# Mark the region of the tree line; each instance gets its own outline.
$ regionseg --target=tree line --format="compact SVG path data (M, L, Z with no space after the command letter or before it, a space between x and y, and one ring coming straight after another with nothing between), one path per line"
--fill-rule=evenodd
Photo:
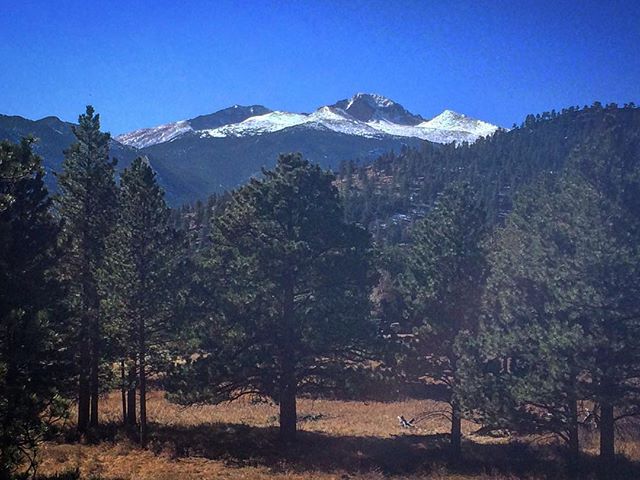
M569 150L561 166L541 170L513 194L508 211L499 218L482 189L463 175L444 183L402 244L376 244L371 233L351 216L342 180L295 154L281 155L275 168L234 191L192 209L171 212L148 160L138 157L117 179L108 148L109 135L100 130L100 117L89 106L73 130L77 141L67 150L58 181L59 193L50 198L43 182L43 172L29 138L18 145L0 142L0 470L6 478L24 464L35 470L39 443L53 435L75 405L77 437L90 442L100 437L100 396L119 389L124 427L144 447L151 436L145 407L150 386L164 390L169 400L185 404L228 401L247 394L270 398L278 405L282 445L295 441L297 425L296 398L301 395L365 395L365 390L411 385L425 396L437 388L449 404L451 451L454 459L462 454L461 418L474 419L488 428L527 433L553 433L565 441L572 465L580 458L579 431L588 416L598 415L603 476L612 471L615 455L615 422L638 413L640 378L640 174L638 134L622 125L611 106L595 134ZM524 130L536 122L566 121L576 110L523 123ZM485 143L462 148L463 156L482 155ZM498 142L526 134L517 129Z

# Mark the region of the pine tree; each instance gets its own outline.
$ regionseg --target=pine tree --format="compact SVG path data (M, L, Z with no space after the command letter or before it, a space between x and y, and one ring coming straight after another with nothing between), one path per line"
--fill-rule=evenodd
M35 474L37 448L52 419L65 413L65 407L59 394L65 394L68 367L64 354L65 350L62 340L66 332L64 310L61 305L62 289L53 272L59 253L56 243L59 229L50 212L50 200L43 182L43 173L39 158L31 152L32 140L23 140L21 145L0 142L0 164L5 172L12 172L0 178L0 195L7 200L0 213L0 477L8 478L13 470L26 460Z
M296 397L300 390L329 384L341 375L347 359L356 360L365 354L369 339L376 333L369 316L370 239L365 230L345 222L333 175L313 166L296 154L280 156L277 167L235 192L223 213L214 219L212 249L208 261L212 298L211 309L204 325L200 354L196 360L190 360L167 385L178 401L219 401L254 392L274 399L280 406L280 437L287 442L295 437L297 420Z
M640 293L640 196L640 134L637 129L627 132L616 118L617 105L607 105L603 132L575 151L569 163L569 174L579 171L579 177L597 197L599 208L593 213L600 221L596 228L589 229L591 255L587 257L590 276L586 277L590 290L582 305L589 319L587 330L594 341L594 369L588 373L593 380L593 398L600 407L600 451L601 471L605 477L611 473L615 455L615 422L623 417L639 415L640 390L637 386L640 379L640 309L636 301Z
M406 305L407 326L412 327L412 334L407 343L408 350L403 365L405 375L414 381L425 377L446 386L451 407L451 445L453 456L459 455L461 446L461 413L457 398L453 393L458 381L457 366L458 354L454 347L458 337L469 335L475 331L486 273L484 255L481 244L486 231L484 207L468 184L454 184L447 188L435 206L423 220L417 224L412 234L412 243L406 258L406 273L401 279Z
M16 146L6 141L2 143L2 157L0 157L0 179L3 183L4 188L0 196L0 212L4 211L15 201L15 197L9 186L13 186L14 182L18 181L28 176L33 172L34 164L37 163L35 157L30 156L33 139L29 138L23 140L21 144L22 152L16 149ZM23 159L26 155L27 159Z
M549 215L549 209L556 201L562 210L567 207L566 198L551 197L545 186L522 195L515 210L508 218L506 227L496 233L488 245L491 274L487 283L482 326L476 336L463 339L460 343L459 382L457 391L465 409L485 424L497 428L507 428L527 433L554 432L566 441L574 464L578 455L578 400L585 397L579 379L581 355L591 348L578 322L561 310L559 305L551 306L549 300L554 287L558 293L567 279L558 278L554 286L545 283L553 277L556 264L559 272L568 266L559 250L551 250L550 238L545 235L566 224L566 220ZM567 218L577 212L565 210ZM533 214L541 202L540 212Z
M150 371L160 371L169 358L168 349L171 338L171 323L174 306L175 292L179 290L176 265L180 259L176 235L169 225L169 210L164 199L164 193L157 183L155 174L145 158L137 158L130 167L124 170L121 177L119 197L119 213L115 228L108 242L108 252L102 285L105 300L103 305L114 324L115 335L119 342L123 365L128 365L129 372L134 372L127 381L129 394L128 404L123 407L130 424L136 422L135 385L139 387L140 441L144 446L147 441L147 416L146 412L147 376Z
M66 253L60 273L70 284L69 307L77 321L75 344L79 369L78 390L78 430L83 433L90 427L98 427L98 399L100 391L100 371L103 344L98 280L100 270L103 266L105 253L105 241L113 226L116 212L116 187L114 179L114 169L116 161L109 158L109 134L100 131L100 119L91 106L87 106L86 113L79 116L79 124L72 129L77 140L65 153L62 172L57 176L60 194L57 198L57 207L64 224L63 235Z
M638 390L637 383L640 378L640 313L636 302L640 285L640 250L638 246L639 220L580 172L570 171L558 179L550 179L520 197L504 228L495 235L490 256L491 274L486 295L486 317L478 337L467 342L460 393L468 409L478 412L481 419L513 428L555 432L567 441L573 464L578 458L579 400L591 400L600 405L601 451L605 472L610 471L614 450L613 425L616 418L637 413Z

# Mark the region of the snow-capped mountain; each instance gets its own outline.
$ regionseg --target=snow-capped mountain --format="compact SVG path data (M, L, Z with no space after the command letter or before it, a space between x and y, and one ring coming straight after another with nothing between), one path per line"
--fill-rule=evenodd
M156 172L170 203L176 205L204 198L212 193L233 189L275 164L279 154L286 152L300 152L305 158L326 168L337 169L343 161L370 162L386 152L422 146L425 140L442 143L472 141L496 131L496 126L446 110L441 114L429 120L408 111L401 105L380 95L358 94L350 98L320 108L310 113L296 113L272 110L261 105L233 106L210 114L131 132L115 137L110 144L111 154L118 159L118 169L126 168L136 156L146 156ZM42 156L48 174L45 178L49 187L55 191L55 176L49 173L60 171L64 152L74 140L71 124L52 117L34 121L18 117L0 115L0 139L6 138L14 141L31 134L37 137L36 152Z
M180 121L161 125L156 127L139 129L116 137L116 140L123 144L137 148L142 148L159 143L169 141L182 134L193 130L188 121L182 120Z
M189 132L200 131L205 131L226 125L239 123L248 118L265 114L272 111L260 105L245 106L235 105L234 106L221 110L212 114L199 116L189 120L183 120L154 127L140 129L124 134L120 135L116 138L120 143L137 148L143 148L160 143L170 141L177 137Z
M244 107L236 105L213 114L130 132L116 137L120 143L138 148L143 148L171 141L187 135L195 135L200 138L238 138L264 135L292 128L301 128L330 131L343 134L368 138L403 137L414 138L438 143L473 142L496 131L497 126L448 110L429 120L408 111L401 105L383 96L372 94L358 93L351 98L339 101L332 105L321 107L310 114L273 111L258 105Z
M479 120L468 117L464 114L460 114L450 110L446 110L431 120L419 124L418 127L428 129L447 131L472 132L482 137L493 134L497 129L495 125Z

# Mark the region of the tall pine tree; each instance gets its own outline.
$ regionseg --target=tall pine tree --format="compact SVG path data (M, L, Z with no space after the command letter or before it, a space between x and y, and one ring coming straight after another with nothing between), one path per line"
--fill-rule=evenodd
M56 245L59 228L50 211L50 200L43 182L43 172L39 159L31 152L31 141L23 140L21 145L0 142L0 164L5 172L12 172L0 178L0 195L7 200L0 211L0 478L8 478L13 470L27 459L35 470L37 446L49 426L48 420L64 412L64 404L60 399L68 378L68 368L63 340L66 331L61 286L53 272L59 253Z
M555 432L567 441L574 465L579 453L580 400L594 400L600 409L601 455L604 475L610 473L614 450L614 420L637 412L640 374L640 312L636 300L640 290L640 250L638 246L639 220L581 173L569 171L559 179L553 178L521 195L505 227L496 233L490 254L491 274L485 299L485 318L478 336L464 345L460 394L468 408L486 422L518 429Z
M135 423L135 399L131 398L131 389L135 393L135 385L139 387L140 440L143 445L147 443L147 415L146 411L147 377L149 371L160 371L164 363L171 360L168 349L170 344L176 291L180 289L176 273L180 258L176 234L169 226L169 210L164 200L164 193L157 183L153 170L145 159L139 157L121 175L119 201L119 213L115 229L109 239L108 256L104 271L103 287L105 300L103 304L110 317L120 344L119 350L123 360L134 373L129 380L128 418Z
M60 194L57 198L57 207L63 222L63 238L66 252L60 272L70 285L69 306L77 322L75 345L79 370L78 379L78 430L85 433L89 427L98 427L98 399L100 392L100 370L103 351L103 332L101 323L100 298L98 287L99 272L104 263L106 239L113 227L117 205L114 171L116 161L109 158L109 134L100 131L100 119L91 106L87 106L85 114L80 115L78 125L72 128L77 141L65 153L62 172L57 176Z
M200 355L189 360L168 385L175 399L183 402L200 401L221 401L248 393L257 393L274 399L280 407L280 437L288 442L295 437L297 420L296 397L298 393L339 379L347 361L360 359L376 330L370 320L369 290L370 280L370 240L366 230L345 222L333 175L306 161L296 154L281 155L274 170L264 172L264 179L255 179L234 193L224 212L213 221L213 247L208 260L212 295L211 310L204 322Z
M481 244L486 230L485 211L472 188L467 184L453 184L445 190L426 218L417 224L412 234L413 240L407 256L406 274L402 276L401 282L405 296L407 324L411 327L413 336L408 337L406 354L403 363L404 374L413 381L426 378L446 387L451 408L451 444L453 455L458 456L461 446L461 412L454 390L458 381L457 365L459 356L454 346L459 336L473 334L476 328L486 273L484 255Z

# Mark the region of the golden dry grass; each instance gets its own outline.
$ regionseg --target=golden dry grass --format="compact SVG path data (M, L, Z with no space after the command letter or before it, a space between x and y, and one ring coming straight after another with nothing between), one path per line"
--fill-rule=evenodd
M79 467L83 478L120 479L186 479L247 479L266 480L390 478L410 478L450 480L535 478L564 478L565 467L553 442L530 439L496 439L472 435L478 426L466 421L463 425L465 462L455 466L449 465L446 447L447 418L434 416L418 424L415 429L402 429L396 418L401 414L409 418L426 411L438 412L445 406L434 401L414 400L388 403L300 399L299 415L307 420L301 421L298 443L284 452L277 440L277 407L269 403L256 403L247 398L223 405L182 407L168 403L160 391L150 394L148 409L152 432L148 450L140 449L118 425L120 421L120 404L118 395L109 395L101 404L104 427L100 443L94 444L49 442L42 447L39 472L47 476ZM629 434L619 442L619 451L630 459L627 463L624 477L631 478L640 471L633 461L640 460L640 447L635 435ZM596 453L597 438L586 435L584 441L586 452ZM587 464L584 478L590 478L591 467Z

